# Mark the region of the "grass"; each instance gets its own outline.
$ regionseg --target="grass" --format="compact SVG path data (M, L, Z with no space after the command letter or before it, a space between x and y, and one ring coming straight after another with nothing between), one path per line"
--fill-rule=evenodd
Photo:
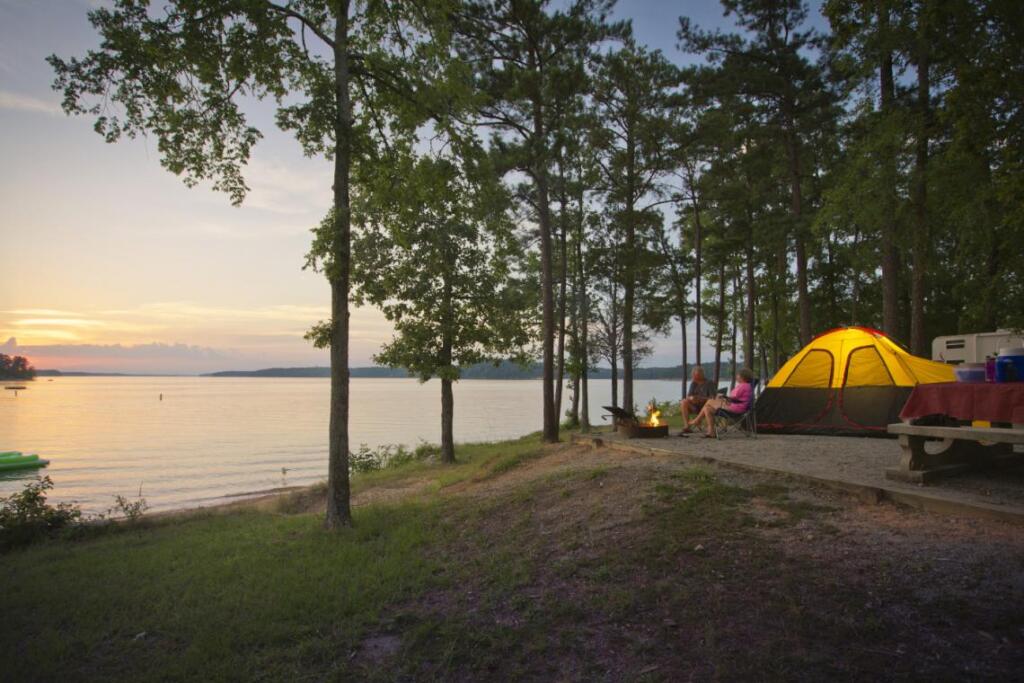
M394 486L408 481L427 482L430 489L435 491L466 481L480 481L508 471L540 455L542 451L540 433L534 433L515 440L464 444L457 445L456 452L457 463L439 468L436 463L426 461L413 463L396 468L385 469L358 475L353 478L352 487L354 493L381 486Z
M79 543L52 543L3 558L5 585L0 624L5 662L20 661L27 678L52 679L78 670L88 678L287 678L296 670L331 670L339 652L349 652L386 606L445 580L438 562L422 550L444 537L437 504L407 504L356 510L356 527L336 535L326 532L316 516L279 516L256 513L215 514L178 523L162 523L134 532L126 531Z
M335 534L323 530L320 517L297 505L147 521L140 525L73 541L52 541L0 557L5 586L0 595L0 655L7 679L253 680L500 680L861 679L934 675L938 660L925 648L918 650L904 623L937 624L950 605L976 605L951 598L920 605L891 583L893 563L879 561L866 575L788 555L752 518L754 501L764 501L783 513L769 533L831 524L834 509L803 500L774 482L738 487L708 468L590 461L581 450L570 466L546 467L547 450L535 435L511 442L460 446L456 466L416 463L355 477L355 491L409 490L409 495L355 508L355 527ZM1024 625L1008 599L996 598L1003 611L987 619L964 612L942 635L956 651L990 656L989 643L961 640L983 621L1011 635ZM886 651L897 638L908 647L901 660L862 656L864 651ZM874 602L895 601L892 613L867 605L864 580ZM917 571L907 579L915 585L927 579Z

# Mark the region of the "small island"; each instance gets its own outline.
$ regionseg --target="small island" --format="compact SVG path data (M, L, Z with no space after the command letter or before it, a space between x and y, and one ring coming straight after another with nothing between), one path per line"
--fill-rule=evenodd
M24 356L12 356L0 353L0 380L8 381L11 380L33 380L36 375L36 370Z

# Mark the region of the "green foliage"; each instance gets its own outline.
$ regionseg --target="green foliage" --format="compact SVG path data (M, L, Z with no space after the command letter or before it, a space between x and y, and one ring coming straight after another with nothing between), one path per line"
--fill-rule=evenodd
M394 148L387 165L365 177L355 198L357 225L353 242L353 282L357 302L377 305L394 325L396 336L375 358L382 365L405 368L424 381L433 377L457 380L460 367L522 354L529 340L530 322L526 315L527 292L515 269L519 252L508 210L508 199L485 155L468 141L451 157L418 157L408 149Z
M149 508L148 503L145 498L139 497L133 501L120 493L115 496L115 505L109 509L107 513L108 518L115 518L119 517L125 520L130 524L134 524L138 522Z
M81 510L76 506L66 503L60 503L55 506L47 503L47 492L54 487L50 476L44 476L41 480L27 483L23 490L0 500L0 551L26 545L49 536L56 532L79 522L82 516Z
M413 463L435 460L439 457L440 451L438 446L423 442L413 449L409 449L403 445L388 444L372 449L365 444L361 444L358 450L349 454L349 467L351 472L362 474L388 469L400 468Z

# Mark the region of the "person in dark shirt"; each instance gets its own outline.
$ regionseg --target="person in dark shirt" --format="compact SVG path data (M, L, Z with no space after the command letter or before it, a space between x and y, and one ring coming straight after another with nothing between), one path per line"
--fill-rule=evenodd
M693 368L690 383L687 394L680 403L681 414L683 418L684 428L681 434L690 433L692 430L689 424L691 414L699 414L705 403L713 394L713 388L706 378L702 367L698 365Z

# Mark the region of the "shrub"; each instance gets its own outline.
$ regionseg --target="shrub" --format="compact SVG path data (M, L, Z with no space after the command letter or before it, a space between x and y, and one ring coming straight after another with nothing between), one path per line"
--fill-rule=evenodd
M373 449L362 443L357 451L350 453L349 460L349 465L351 473L364 473L389 468L394 468L416 462L438 457L440 453L440 446L422 442L416 448L411 450L403 445L388 444Z
M115 496L115 505L108 510L108 514L112 517L119 516L131 523L137 522L149 508L148 503L145 498L140 497L132 503L128 498L120 494Z
M27 484L22 491L0 499L0 550L26 545L49 535L56 531L79 522L82 516L81 510L77 506L67 503L61 503L55 506L46 503L47 493L54 486L49 476L45 476L41 480Z

